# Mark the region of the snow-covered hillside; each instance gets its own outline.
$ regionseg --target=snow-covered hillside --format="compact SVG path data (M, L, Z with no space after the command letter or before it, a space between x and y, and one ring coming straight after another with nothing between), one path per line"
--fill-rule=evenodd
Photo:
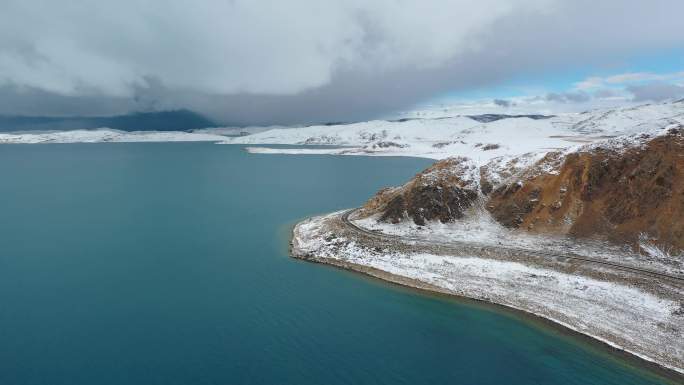
M650 104L632 107L593 111L567 115L554 120L555 125L569 129L575 132L588 134L611 135L629 134L657 129L677 123L681 124L684 119L684 100L673 103ZM566 116L569 120L563 121Z
M382 155L414 156L441 159L456 155L465 156L480 164L502 156L516 156L530 152L539 153L614 136L656 130L673 123L684 123L684 101L549 116L466 115L439 117L418 111L413 115L422 117L389 121L380 120L340 125L323 125L295 128L279 127L220 128L187 132L124 132L104 128L99 130L79 130L54 132L0 133L0 143L51 143L96 142L180 141L210 141L231 144L283 144L300 146L300 148L284 148L248 147L248 151L263 153ZM344 148L314 148L309 145L330 145Z
M385 155L415 156L440 159L456 155L465 156L480 164L501 156L511 156L564 148L613 136L658 130L674 123L684 123L684 102L642 105L642 106L566 114L549 117L516 117L494 116L492 121L483 123L483 116L461 116L430 119L409 119L398 121L373 121L343 125L272 129L251 135L228 139L224 143L239 144L278 144L301 145L302 149L273 149L261 147L248 148L251 152L270 153ZM324 145L343 146L346 148L306 149L306 145Z
M179 141L183 142L200 141L218 142L223 141L226 137L217 133L205 132L149 132L145 131L135 132L128 132L103 128L104 129L90 130L56 131L39 133L34 132L20 133L0 133L0 144L7 143L23 143L27 144L48 143L88 143L111 142L170 142Z

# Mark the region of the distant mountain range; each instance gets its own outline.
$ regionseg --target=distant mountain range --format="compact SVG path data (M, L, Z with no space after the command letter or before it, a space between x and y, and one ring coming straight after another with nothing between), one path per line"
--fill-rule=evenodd
M604 137L634 134L659 130L672 124L684 124L684 102L665 103L599 109L580 113L566 113L555 116L547 115L519 115L497 114L441 116L437 114L420 114L418 118L405 118L393 121L379 120L341 125L324 125L295 128L276 127L249 135L226 139L229 143L240 144L322 145L345 146L337 149L282 149L248 148L253 152L286 153L312 151L316 153L419 156L440 159L456 156L464 156L484 163L498 157L547 151L595 141Z
M141 112L115 116L83 117L78 116L70 117L13 116L0 115L0 132L29 131L70 130L84 129L109 128L124 131L185 131L218 126L218 124L201 115L189 110L182 109L177 110L154 112Z

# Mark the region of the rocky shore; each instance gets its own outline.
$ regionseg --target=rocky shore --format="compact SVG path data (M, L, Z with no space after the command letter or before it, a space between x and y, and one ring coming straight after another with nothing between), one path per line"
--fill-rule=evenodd
M510 149L504 155L495 157L453 156L440 160L400 186L384 188L357 210L312 218L295 226L291 250L294 257L337 266L408 286L498 304L541 317L680 374L684 374L684 156L684 125L667 121L644 131L593 141L568 148L551 150L541 148L524 153ZM502 149L483 140L475 146L497 151Z
M419 241L383 238L356 231L342 220L343 213L339 212L303 221L294 227L291 248L292 257L315 262L329 264L407 286L452 295L480 300L516 309L547 319L677 373L684 375L684 284L680 280L645 275L635 271L623 270L564 258L553 259L541 258L537 255L503 248L497 252L476 246L456 247Z

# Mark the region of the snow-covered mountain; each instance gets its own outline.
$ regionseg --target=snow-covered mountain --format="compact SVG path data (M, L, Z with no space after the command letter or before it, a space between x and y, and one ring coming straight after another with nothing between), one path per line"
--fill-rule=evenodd
M469 157L480 164L498 157L565 148L582 143L587 143L613 136L653 131L677 123L684 123L684 102L679 102L644 105L632 107L564 114L550 117L538 116L524 117L500 115L485 119L481 116L461 116L391 121L372 121L352 124L328 126L324 125L298 128L277 128L250 135L228 139L224 143L239 144L282 144L304 146L298 149L286 148L273 149L261 147L249 148L250 152L269 153L387 155L414 156L441 159L456 155ZM305 148L309 145L329 145L346 147L334 149Z
M211 141L219 143L257 145L281 144L299 146L295 148L248 147L248 151L263 153L380 155L413 156L441 159L457 155L467 157L480 164L502 156L517 156L527 153L539 153L594 141L607 137L656 130L674 123L684 123L684 101L564 114L552 116L534 115L468 115L446 116L417 112L413 116L419 117L394 120L381 120L339 125L320 125L305 127L264 127L204 129L191 132L126 132L108 129L42 132L0 133L0 143L42 143L168 141ZM338 146L322 148L321 145Z

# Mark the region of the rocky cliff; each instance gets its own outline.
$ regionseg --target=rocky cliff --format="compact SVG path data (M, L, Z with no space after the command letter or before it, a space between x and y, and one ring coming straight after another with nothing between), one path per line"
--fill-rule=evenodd
M471 206L478 196L478 182L472 177L476 168L465 158L458 157L446 159L435 164L417 175L406 184L400 187L383 189L367 202L361 210L357 212L357 218L367 217L379 213L379 220L384 222L395 223L410 219L419 225L425 225L428 221L437 220L444 223L449 222L462 218L465 210Z
M381 222L395 223L410 220L421 226L435 219L444 223L460 220L467 209L480 199L493 218L506 227L534 233L566 235L578 238L599 238L622 244L636 245L645 239L665 249L684 250L684 126L672 126L657 132L613 138L570 150L497 159L479 167L465 158L450 158L436 163L403 186L381 190L357 213L358 218L376 215Z
M637 136L619 138L587 146L566 154L551 153L528 170L494 189L488 199L487 208L500 223L508 227L518 228L533 232L563 234L579 237L604 237L614 242L636 244L640 237L647 237L663 246L684 249L684 127L672 127L664 134L654 136L645 134Z

